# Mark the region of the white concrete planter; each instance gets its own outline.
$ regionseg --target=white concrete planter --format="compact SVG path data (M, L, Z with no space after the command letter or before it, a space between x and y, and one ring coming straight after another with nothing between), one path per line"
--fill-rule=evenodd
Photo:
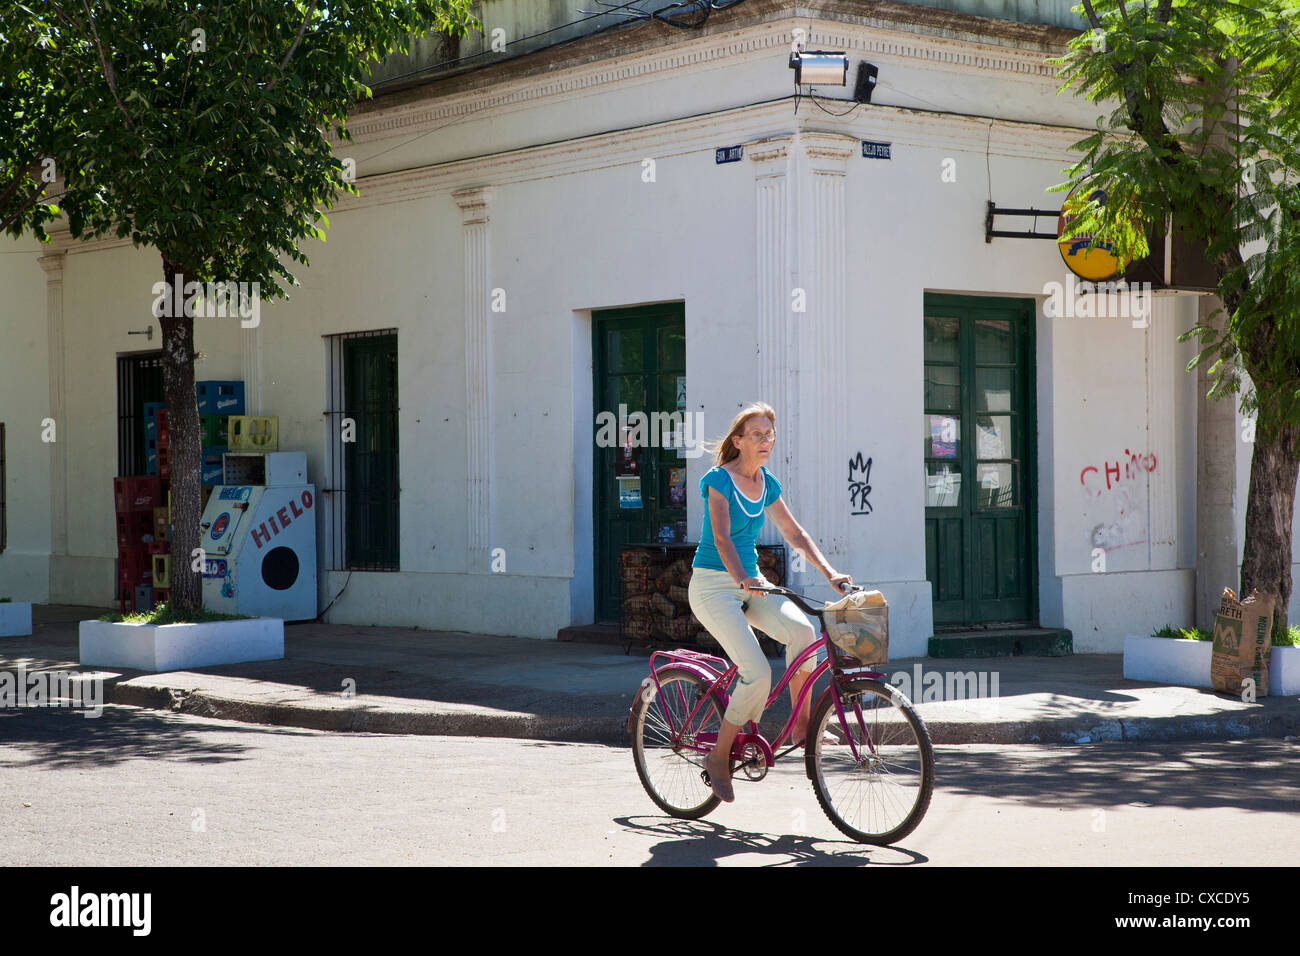
M188 624L151 625L82 620L79 629L80 662L83 666L116 667L152 672L170 671L225 664L280 659L284 658L284 639L283 620L274 618L249 619Z
M1209 641L1130 635L1124 638L1123 663L1123 676L1128 679L1212 689L1210 673L1213 642Z
M27 602L5 602L0 604L0 637L17 636L26 636L32 634L32 621L31 604Z
M1273 646L1270 655L1269 682L1269 696L1300 696L1300 646Z
M1130 635L1124 641L1123 677L1130 679L1212 689L1210 674L1213 642ZM1270 653L1268 696L1300 696L1300 646L1274 646Z

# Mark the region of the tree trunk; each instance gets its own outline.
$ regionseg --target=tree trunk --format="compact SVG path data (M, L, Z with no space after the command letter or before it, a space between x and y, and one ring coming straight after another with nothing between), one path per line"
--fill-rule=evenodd
M1292 523L1300 457L1300 425L1286 424L1274 436L1257 435L1253 445L1245 527L1245 543L1239 595L1243 600L1254 589L1275 596L1274 627L1286 628L1288 621L1288 609L1292 588Z
M159 316L162 331L164 390L170 433L172 533L170 573L170 603L173 609L191 611L202 608L201 573L194 570L194 560L200 547L201 448L195 386L194 363L195 357L193 317L174 307L183 297L183 291L169 291L170 313ZM163 252L164 278L169 290L175 290L177 282L192 281Z

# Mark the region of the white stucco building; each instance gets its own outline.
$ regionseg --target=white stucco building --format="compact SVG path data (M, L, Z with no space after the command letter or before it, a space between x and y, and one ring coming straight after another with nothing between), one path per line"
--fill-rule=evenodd
M1207 406L1186 366L1194 350L1175 341L1207 305L1194 295L1156 295L1146 329L1126 317L1048 316L1044 289L1068 276L1055 242L985 237L986 206L1057 209L1071 144L1095 127L1098 108L1064 94L1046 58L1064 49L1069 1L943 9L909 4L745 0L688 31L650 22L543 45L521 56L479 56L466 44L457 71L400 59L350 124L359 197L344 197L290 300L262 306L260 326L242 330L238 319L198 319L199 379L244 379L251 411L280 416L281 448L303 449L327 507L320 509L320 603L327 620L552 637L565 626L609 619L616 545L652 537L684 517L688 542L699 539L705 459L645 449L638 508L621 507L612 450L595 447L595 416L619 407L675 410L679 381L708 438L719 437L740 405L761 398L779 413L773 464L792 510L838 568L884 591L892 606L894 656L923 653L936 628L1011 621L1070 629L1076 651L1119 651L1124 635L1192 621L1239 568L1250 449L1230 405ZM53 245L5 241L0 249L0 421L4 426L4 523L0 594L38 602L110 603L115 554L111 479L130 457L121 435L143 393L126 381L159 344L150 288L161 278L158 254L120 241L75 243L56 231ZM378 504L338 493L347 464L337 436L342 414L370 421L378 471L396 469ZM847 51L850 83L794 102L788 56L801 29L808 49ZM488 0L479 16L513 36L580 19L578 2L551 16ZM860 60L880 70L871 103L848 109ZM825 580L809 571L792 582L826 598ZM361 370L383 368L383 384L360 385ZM669 483L685 467L684 507ZM42 442L44 419L56 421L57 441Z

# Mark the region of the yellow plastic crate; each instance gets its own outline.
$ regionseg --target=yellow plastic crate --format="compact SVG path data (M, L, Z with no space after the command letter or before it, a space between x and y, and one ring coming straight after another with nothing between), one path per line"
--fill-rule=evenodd
M170 589L170 554L165 554L152 554L153 588L158 589Z
M229 419L229 451L234 452L269 452L278 450L278 416L241 416L231 415Z

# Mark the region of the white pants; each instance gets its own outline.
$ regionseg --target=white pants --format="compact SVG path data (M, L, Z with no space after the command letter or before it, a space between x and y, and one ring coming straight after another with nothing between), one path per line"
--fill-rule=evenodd
M751 720L757 722L763 713L772 683L771 668L759 645L751 623L776 640L786 645L787 667L819 637L817 630L803 611L786 596L773 594L748 594L736 584L728 572L694 567L688 589L689 602L693 613L722 647L728 657L738 666L739 675L724 717L728 722L739 725ZM810 655L799 670L809 674L816 666L816 655Z

